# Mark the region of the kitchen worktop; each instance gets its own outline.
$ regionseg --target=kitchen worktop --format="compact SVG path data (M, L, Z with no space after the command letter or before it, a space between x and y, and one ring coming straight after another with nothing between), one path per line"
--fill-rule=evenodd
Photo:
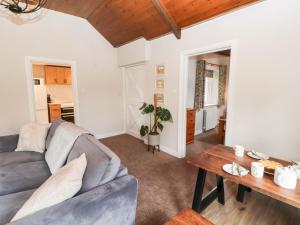
M74 107L74 103L72 102L51 102L53 103L48 103L49 105L54 104L60 104L61 106L61 108L70 107Z

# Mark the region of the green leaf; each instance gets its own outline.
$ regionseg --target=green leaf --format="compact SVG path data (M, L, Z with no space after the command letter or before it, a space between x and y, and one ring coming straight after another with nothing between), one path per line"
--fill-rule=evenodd
M147 105L148 104L144 102L143 104L139 109L139 110L143 110Z
M143 138L147 133L148 135L149 129L149 127L147 126L142 125L140 129L140 134Z
M148 114L153 112L154 110L154 106L151 104L148 105L143 109L142 114Z
M162 132L164 127L162 123L158 122L157 125L160 131Z
M160 113L159 114L159 119L165 122L173 120L172 119L172 117L170 111L167 109L163 109L165 108L161 109Z

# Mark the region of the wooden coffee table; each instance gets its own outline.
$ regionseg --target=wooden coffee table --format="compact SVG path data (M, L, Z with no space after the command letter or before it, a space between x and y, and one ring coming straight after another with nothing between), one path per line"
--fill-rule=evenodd
M170 220L163 225L213 225L213 223L212 223L203 217L199 214L192 210L193 209L188 209L185 209L180 212Z
M296 189L294 190L285 189L280 187L273 182L273 176L265 174L263 178L255 178L249 174L242 177L234 176L223 171L222 166L225 164L230 164L235 162L250 170L252 161L258 161L251 158L246 155L240 158L236 157L232 148L221 145L217 145L204 151L197 155L187 160L188 163L199 168L193 203L192 207L195 211L200 212L204 210L208 206L216 199L222 204L225 204L224 194L223 179L225 178L228 180L239 184L237 196L237 201L243 202L245 192L251 190L251 189L290 205L300 209L300 183L299 179ZM210 172L216 175L217 179L217 186L203 199L203 191L207 172ZM289 162L273 158L270 159L276 161L286 166L290 164Z

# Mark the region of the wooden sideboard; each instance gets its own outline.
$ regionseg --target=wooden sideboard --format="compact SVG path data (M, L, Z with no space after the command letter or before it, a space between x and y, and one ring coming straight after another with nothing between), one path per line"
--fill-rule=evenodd
M195 129L196 114L196 110L194 109L187 109L186 128L186 144L194 143Z
M224 144L225 143L225 139L226 125L226 118L223 118L223 117L219 119L219 123L218 136L219 142L220 144Z

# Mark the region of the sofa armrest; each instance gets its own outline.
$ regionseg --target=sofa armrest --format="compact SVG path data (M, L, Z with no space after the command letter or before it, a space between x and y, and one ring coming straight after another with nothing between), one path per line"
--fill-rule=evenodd
M134 225L135 221L137 200L137 180L132 176L127 175L100 186L90 191L51 207L44 209L33 214L11 223L8 225L38 225L42 224L53 225L87 225L91 224L98 225Z
M0 153L3 152L10 152L14 151L17 147L18 143L19 135L10 135L8 136L0 136Z

